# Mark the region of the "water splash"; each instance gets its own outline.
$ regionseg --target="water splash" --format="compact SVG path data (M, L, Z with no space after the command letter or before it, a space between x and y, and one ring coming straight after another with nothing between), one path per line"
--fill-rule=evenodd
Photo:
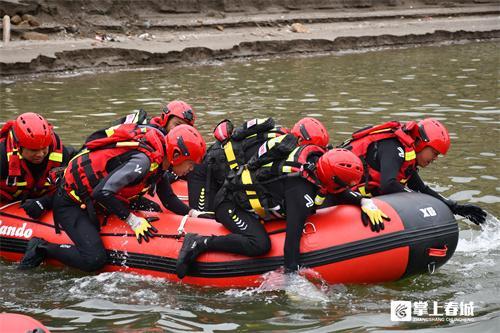
M461 236L466 238L460 238L457 247L456 252L466 253L469 255L474 256L479 253L490 252L496 249L500 249L500 221L494 216L488 214L486 221L481 227L482 231L479 233L471 229L461 232Z
M232 289L225 292L225 295L236 297L249 297L261 294L269 294L269 292L284 292L288 299L295 302L318 303L330 303L330 298L328 295L329 287L327 283L322 279L320 274L310 269L300 269L297 273L285 274L282 269L269 272L262 275L262 281L258 288L248 288L241 290ZM278 296L277 295L266 300L270 301Z

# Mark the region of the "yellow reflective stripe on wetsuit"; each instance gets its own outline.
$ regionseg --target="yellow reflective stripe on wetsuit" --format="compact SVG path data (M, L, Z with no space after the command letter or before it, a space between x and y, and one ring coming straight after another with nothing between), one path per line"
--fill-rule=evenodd
M366 191L366 190L365 186L362 186L358 188L358 192L362 195L366 197L372 197L372 194Z
M49 160L56 162L62 163L63 159L63 154L61 153L55 152L51 152L49 156Z
M246 189L246 194L247 194L250 205L255 212L257 214L262 217L266 216L265 210L262 205L255 191L247 190ZM244 169L241 176L242 182L245 185L251 185L252 183L250 171L248 169Z
M416 158L416 154L414 150L409 151L405 152L405 161L410 161L415 159Z

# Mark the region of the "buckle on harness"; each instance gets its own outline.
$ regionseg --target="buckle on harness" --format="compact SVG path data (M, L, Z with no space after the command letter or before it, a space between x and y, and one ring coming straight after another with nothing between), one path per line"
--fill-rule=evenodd
M181 221L177 230L177 237L176 237L180 242L180 238L184 237L186 233L184 227L189 217L189 215L184 215Z

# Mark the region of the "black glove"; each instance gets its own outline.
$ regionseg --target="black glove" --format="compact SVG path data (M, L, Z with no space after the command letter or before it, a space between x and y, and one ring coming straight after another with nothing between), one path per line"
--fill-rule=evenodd
M37 219L43 215L47 208L43 205L43 201L38 199L27 199L21 204L21 208L23 208L28 216L34 219Z
M142 211L161 212L162 210L159 204L153 201L148 199L143 196L139 196L138 198L134 199L130 202L129 207L131 210Z
M487 213L483 209L478 206L471 204L456 204L449 207L453 213L464 217L468 219L477 225L483 224L486 220Z

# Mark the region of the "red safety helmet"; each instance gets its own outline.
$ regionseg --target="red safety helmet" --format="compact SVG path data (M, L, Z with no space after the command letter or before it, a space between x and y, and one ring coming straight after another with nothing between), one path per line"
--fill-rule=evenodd
M160 119L160 126L166 127L169 119L173 116L177 117L185 121L189 126L194 126L195 120L196 119L195 114L191 106L185 102L179 100L175 100L161 107L162 113Z
M191 160L197 163L201 163L206 151L206 144L200 133L193 127L186 124L177 126L169 132L166 137L167 151L167 157L172 166L176 166L187 160Z
M441 154L445 155L449 149L450 145L450 139L448 131L442 123L437 120L433 118L426 118L426 119L419 121L412 131L413 137L417 140L415 149L417 153L424 149L425 147L429 146L433 148Z
M293 127L291 131L292 134L299 138L299 145L312 144L317 145L322 147L326 147L329 142L329 135L324 125L318 120L310 117L306 117L299 120Z
M363 175L363 165L361 159L349 150L336 148L327 152L320 157L316 165L316 174L320 182L329 193L334 193L357 184L360 182Z
M28 112L29 113L24 113L17 117L13 126L13 131L16 142L20 146L28 149L37 150L45 148L51 145L52 141L52 128L46 120L40 115L36 113Z

